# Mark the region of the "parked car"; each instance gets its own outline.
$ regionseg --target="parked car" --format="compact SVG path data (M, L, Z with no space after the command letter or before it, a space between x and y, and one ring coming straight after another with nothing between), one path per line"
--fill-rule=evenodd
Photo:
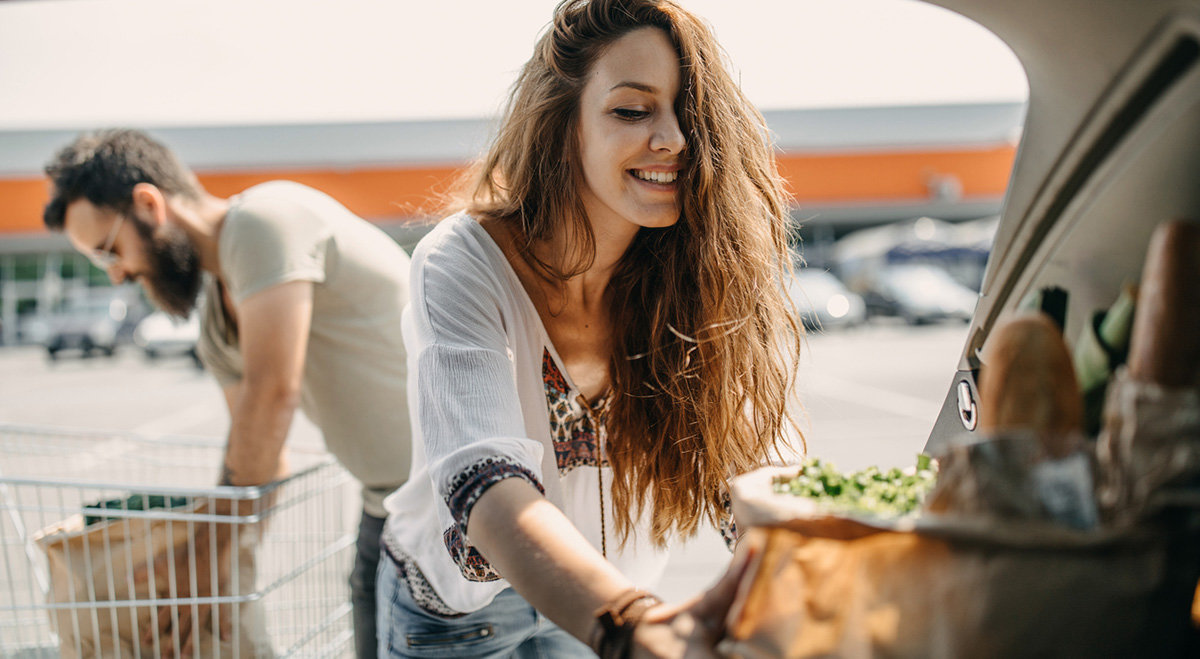
M804 325L808 330L834 328L858 325L866 320L866 309L863 299L858 295L848 290L843 283L828 271L805 268L798 270L787 286L787 294L800 315Z
M976 293L962 285L941 268L927 264L905 264L886 267L874 275L863 295L868 311L875 315L898 316L913 325L945 320L968 321L973 313L977 297Z
M172 356L189 356L199 366L200 364L196 349L200 334L200 324L198 315L194 312L184 319L178 319L160 311L156 311L145 317L136 327L133 334L133 341L145 354L150 359Z
M119 342L126 334L126 326L129 321L129 306L124 300L114 297L98 297L69 303L55 311L35 318L26 325L25 334L35 342L43 345L51 359L57 359L61 352L69 350L79 350L84 357L98 353L111 357L115 352Z
M927 217L922 217L853 231L836 242L833 248L834 271L854 290L859 290L861 281L868 280L886 267L908 264L925 264L943 269L958 282L974 290L978 291L999 218L993 217L952 223Z

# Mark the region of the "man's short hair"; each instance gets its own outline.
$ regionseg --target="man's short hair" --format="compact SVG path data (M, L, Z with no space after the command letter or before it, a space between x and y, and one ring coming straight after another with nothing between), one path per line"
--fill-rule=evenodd
M202 190L193 173L166 147L143 132L130 129L109 129L80 135L72 143L58 151L44 169L52 184L51 198L44 209L43 220L48 229L63 231L67 206L82 197L97 207L128 213L132 206L132 189L138 183L152 183L167 196L181 196L198 200Z

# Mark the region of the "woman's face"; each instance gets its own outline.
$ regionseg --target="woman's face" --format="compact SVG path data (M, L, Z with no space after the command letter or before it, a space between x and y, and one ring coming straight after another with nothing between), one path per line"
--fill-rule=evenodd
M584 179L581 194L591 224L598 235L615 233L632 235L640 227L665 227L673 225L679 218L678 178L685 141L673 108L680 85L680 62L668 37L661 29L646 27L630 32L614 42L592 66L581 94L579 110L580 157Z

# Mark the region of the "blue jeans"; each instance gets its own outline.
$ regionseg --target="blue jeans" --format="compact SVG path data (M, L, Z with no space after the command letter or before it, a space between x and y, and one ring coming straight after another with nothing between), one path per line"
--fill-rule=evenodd
M356 544L356 556L350 579L352 599L352 615L356 657L360 659L369 659L377 655L376 644L376 587L375 583L380 555L380 538L385 520L362 512Z
M406 582L393 558L385 550L381 556L376 584L377 601L378 654L379 659L418 657L494 658L507 657L547 658L596 657L590 649L540 614L511 588L502 591L491 603L479 610L459 617L448 618L427 611L414 602Z

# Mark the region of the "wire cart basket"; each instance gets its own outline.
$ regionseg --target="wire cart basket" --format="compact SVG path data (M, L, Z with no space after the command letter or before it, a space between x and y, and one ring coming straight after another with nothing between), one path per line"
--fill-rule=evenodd
M223 440L143 437L126 433L92 433L0 425L0 653L0 657L180 657L193 623L192 651L196 657L340 657L354 654L347 575L354 558L358 495L353 479L325 452L288 450L292 476L264 487L214 487L223 455Z

